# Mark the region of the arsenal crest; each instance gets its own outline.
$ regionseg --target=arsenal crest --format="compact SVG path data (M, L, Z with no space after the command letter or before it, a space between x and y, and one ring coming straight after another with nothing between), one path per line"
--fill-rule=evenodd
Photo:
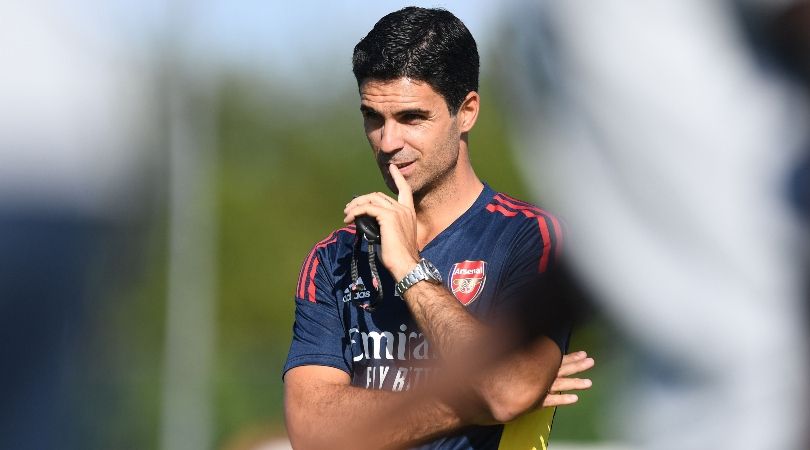
M483 289L486 278L486 261L464 261L455 264L452 266L449 279L452 292L462 304L467 305L476 299Z

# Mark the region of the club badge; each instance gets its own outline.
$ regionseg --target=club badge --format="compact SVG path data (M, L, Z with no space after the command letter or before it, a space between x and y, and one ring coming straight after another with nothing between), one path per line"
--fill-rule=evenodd
M449 277L451 290L454 295L462 304L467 305L474 301L482 291L486 280L486 261L464 261L456 263L452 266Z

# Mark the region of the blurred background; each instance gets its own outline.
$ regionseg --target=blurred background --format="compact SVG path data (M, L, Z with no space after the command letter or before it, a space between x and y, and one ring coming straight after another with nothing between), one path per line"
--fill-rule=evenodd
M7 448L244 449L268 439L284 437L281 370L289 346L294 306L293 293L301 263L313 244L341 225L341 208L352 196L384 187L364 137L350 61L353 46L384 14L411 3L448 7L466 23L481 46L483 111L472 137L474 163L481 177L500 190L528 198L505 134L504 114L491 80L497 6L490 2L282 2L60 1L3 2L0 13L6 24L0 34L5 59L0 167L4 262L9 270L2 287L7 340L24 348L4 352L7 390L16 390L15 418L6 420ZM604 436L593 420L607 390L615 357L600 347L602 328L595 323L575 332L574 345L597 356L596 386L577 406L558 411L554 439L599 440ZM19 380L36 379L45 371L44 385L55 385L51 394L26 393ZM58 424L66 408L72 421L61 429ZM25 352L40 355L12 366ZM19 414L19 405L30 405L30 415Z
M511 104L496 77L501 50L513 42L501 2L239 1L3 1L0 49L4 53L0 122L0 245L4 394L14 413L4 412L1 448L248 449L284 437L281 371L290 341L294 306L293 293L301 263L313 244L341 225L342 207L352 196L384 187L364 137L350 60L353 47L382 15L410 4L447 7L466 23L478 42L482 65L482 112L471 136L472 159L479 176L496 189L544 205L542 190L530 190L509 133ZM586 349L598 362L590 374L595 383L576 406L557 409L551 442L616 442L608 411L634 364L621 333L598 312L574 331L571 349Z

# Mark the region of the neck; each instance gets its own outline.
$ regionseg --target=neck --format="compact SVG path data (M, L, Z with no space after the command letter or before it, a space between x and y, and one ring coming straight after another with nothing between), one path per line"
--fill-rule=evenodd
M459 157L459 161L454 171L440 184L434 187L424 195L414 201L417 221L417 239L420 250L426 246L429 242L450 225L470 208L479 196L483 188L483 184L476 175L468 159L466 151L461 151Z

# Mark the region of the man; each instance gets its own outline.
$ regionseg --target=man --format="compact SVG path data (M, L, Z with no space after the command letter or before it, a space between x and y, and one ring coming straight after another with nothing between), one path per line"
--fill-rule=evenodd
M426 446L430 448L511 448L517 445L545 448L554 408L538 408L575 402L576 395L547 396L548 391L587 388L590 380L560 379L553 385L568 337L564 326L529 342L502 359L486 358L488 371L470 361L476 352L484 355L507 346L503 330L491 326L495 321L505 322L529 293L534 304L551 301L540 293L526 291L554 263L563 238L557 219L540 209L492 190L478 179L469 161L468 136L479 114L478 73L479 63L475 41L461 21L447 11L409 7L385 16L355 48L352 67L358 83L366 134L388 188L397 193L397 200L378 192L354 198L345 208L345 224L352 224L358 216L369 215L380 225L382 271L362 263L373 250L352 225L338 230L316 245L303 264L296 294L296 318L292 345L284 371L287 428L293 445L302 448L357 446L362 435L362 448ZM581 353L567 356L560 376L576 373L593 364ZM435 383L425 383L438 359L443 368ZM459 381L450 389L453 374Z

